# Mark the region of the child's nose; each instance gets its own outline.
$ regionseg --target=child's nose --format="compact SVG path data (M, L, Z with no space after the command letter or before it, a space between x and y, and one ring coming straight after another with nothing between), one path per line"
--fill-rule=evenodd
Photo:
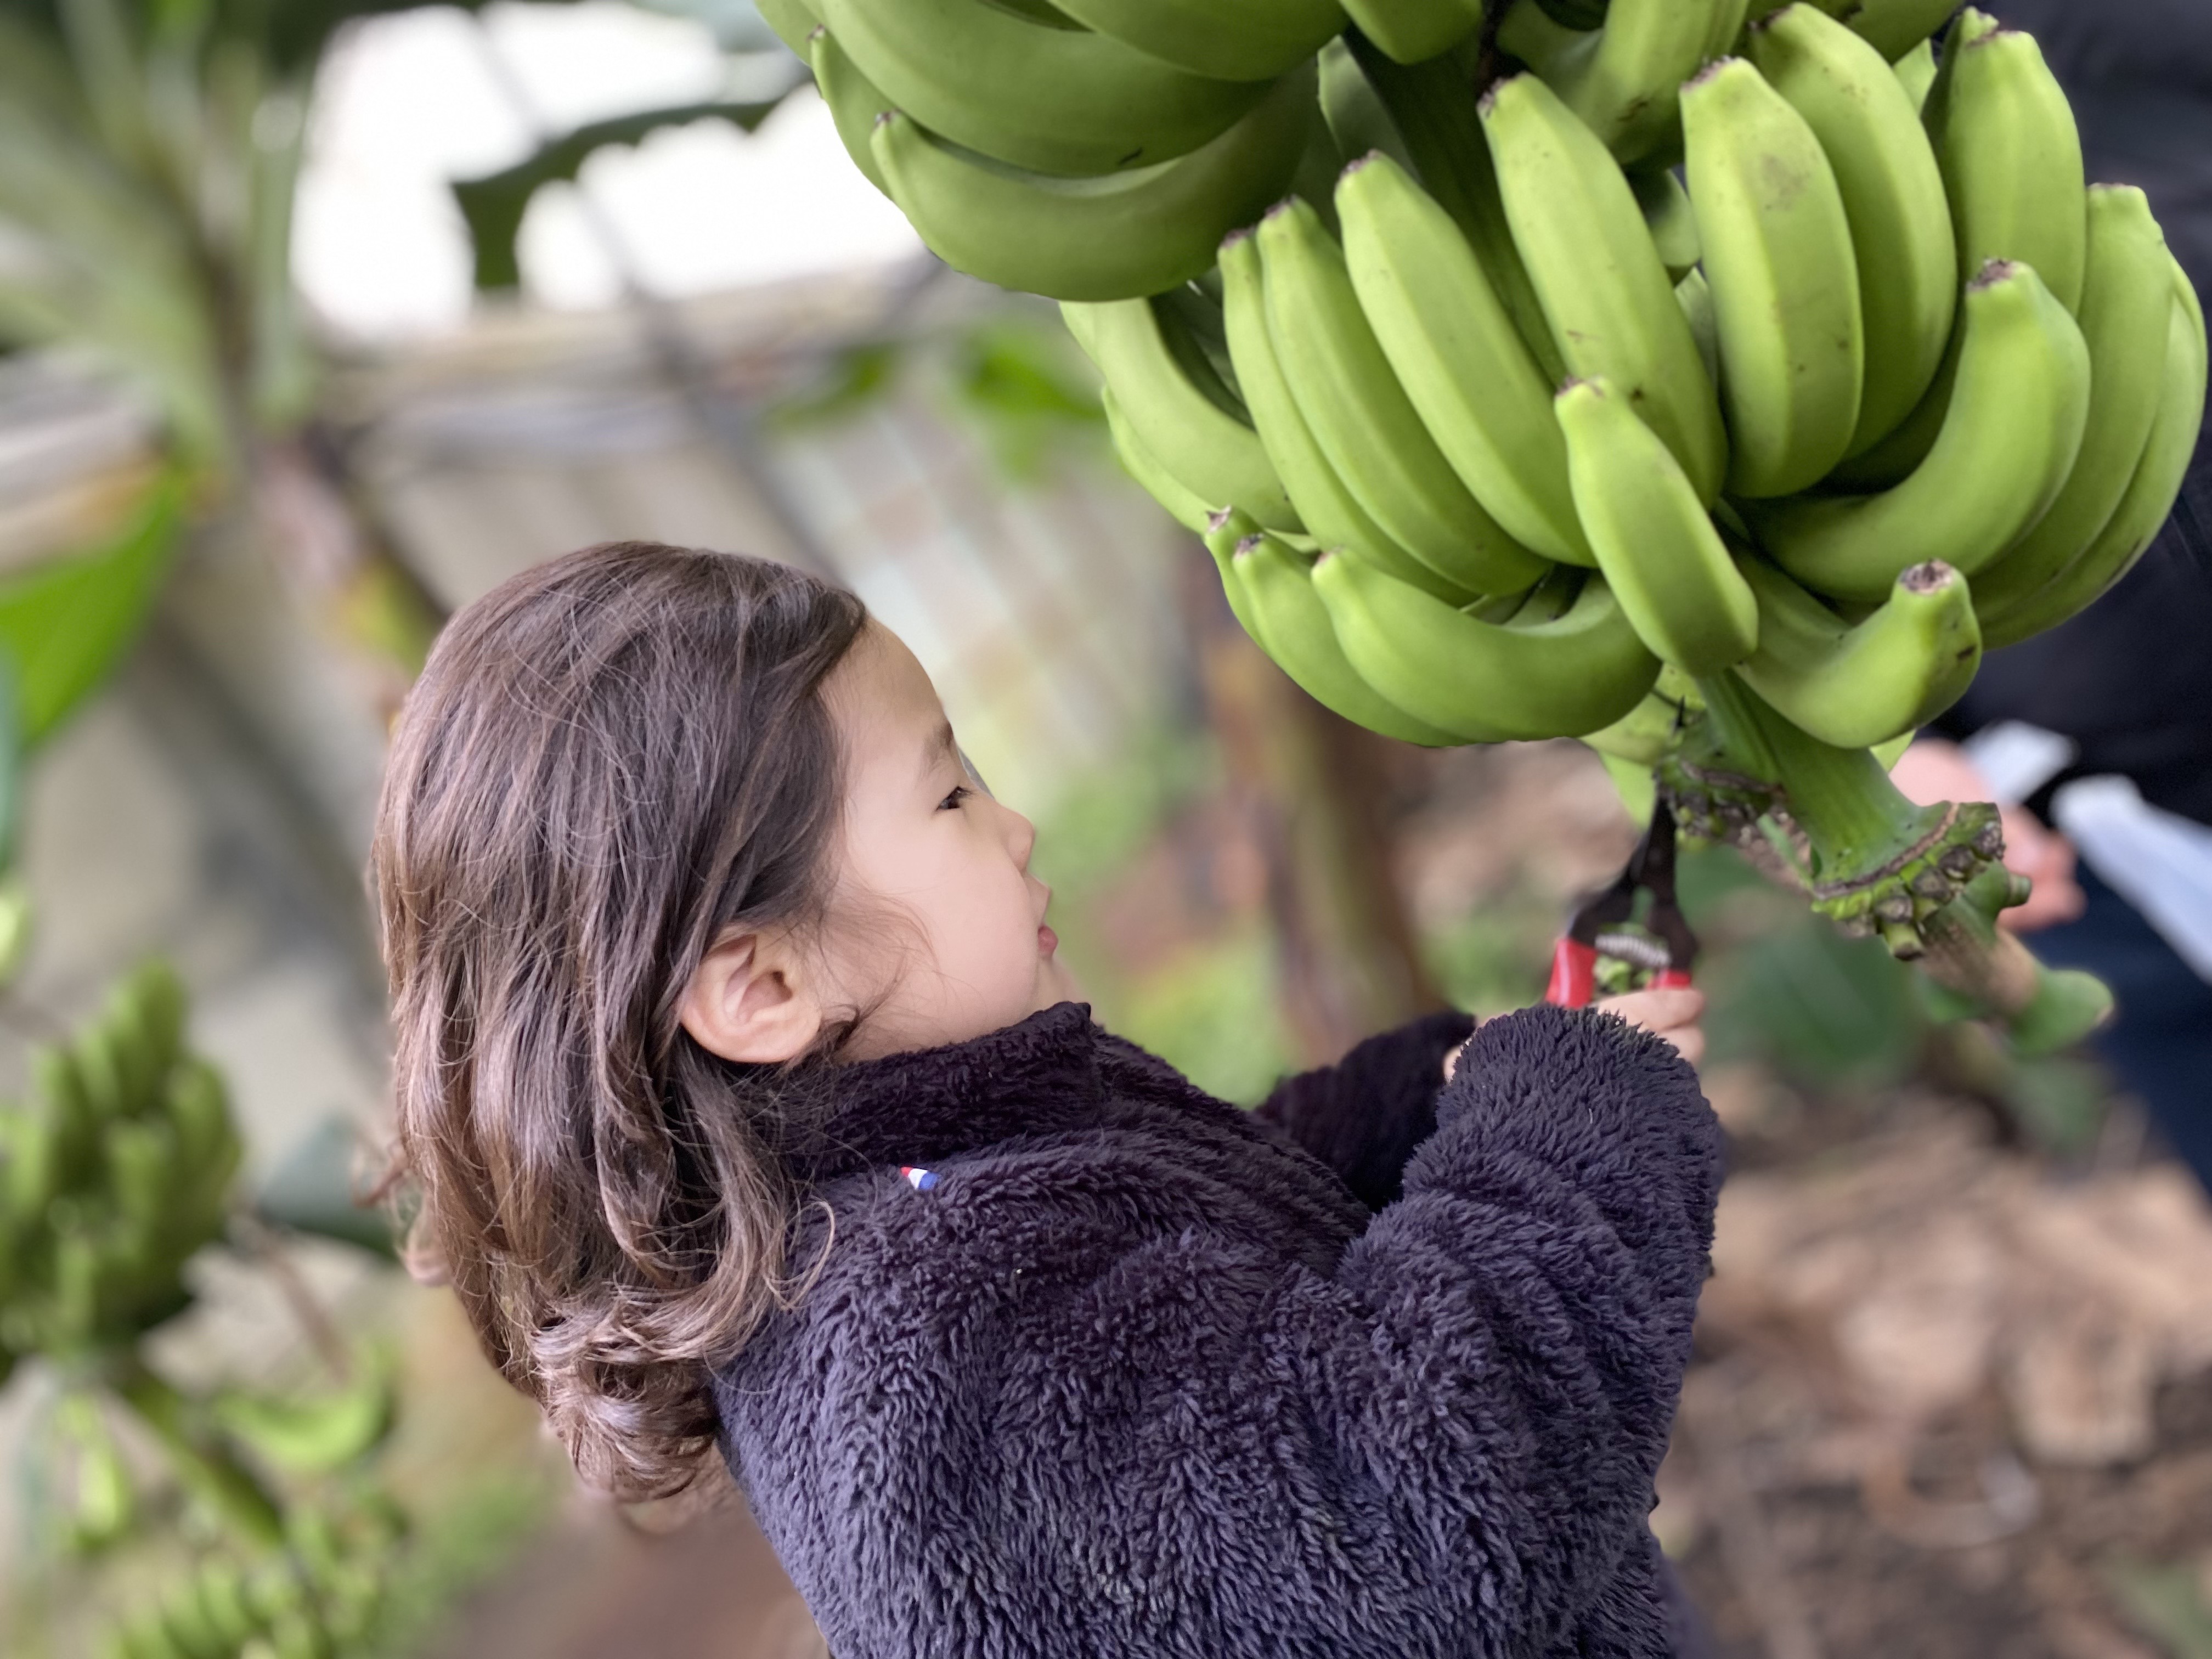
M1007 808L1007 815L1011 822L1011 834L1008 844L1010 852L1018 867L1026 872L1036 838L1036 831L1032 823L1021 814Z

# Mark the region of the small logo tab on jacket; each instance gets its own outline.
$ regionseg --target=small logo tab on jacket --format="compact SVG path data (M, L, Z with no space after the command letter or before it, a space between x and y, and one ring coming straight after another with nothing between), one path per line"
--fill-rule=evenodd
M925 1192L932 1190L938 1183L939 1176L929 1170L911 1166L901 1166L900 1175L915 1191Z

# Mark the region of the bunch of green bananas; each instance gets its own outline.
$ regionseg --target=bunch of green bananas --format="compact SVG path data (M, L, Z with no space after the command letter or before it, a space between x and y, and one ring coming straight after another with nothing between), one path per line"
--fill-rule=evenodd
M71 1362L121 1348L190 1303L180 1270L191 1254L222 1234L241 1148L219 1074L183 1048L184 993L171 971L155 963L139 969L117 988L102 1013L72 1042L34 1054L30 1098L0 1107L0 1381L18 1357L36 1352Z
M1827 915L1911 957L1985 930L1953 906L2018 901L1993 872L2002 843L1991 808L1910 805L1873 755L1955 702L1988 647L2026 638L2076 613L2125 574L2170 511L2203 418L2207 362L2203 313L2139 190L2087 184L2072 112L2032 38L1967 9L1936 42L1957 0L1344 0L1271 5L1264 51L1249 0L804 0L817 79L857 157L954 265L1054 298L1104 379L1106 414L1126 467L1212 550L1233 607L1255 640L1316 699L1378 732L1428 744L1575 736L1660 782L1686 832L1778 848Z
M251 1561L229 1554L212 1554L173 1581L163 1593L112 1629L106 1643L107 1659L330 1659L362 1650L374 1636L389 1595L389 1566L405 1526L387 1502L353 1505L335 1514L315 1509L295 1511L283 1550Z
M763 0L763 17L811 66L852 159L906 214L925 241L951 264L1000 284L1073 301L1158 293L1203 274L1224 232L1251 220L1297 182L1320 135L1312 58L1347 22L1335 0ZM1395 0L1352 0L1359 8L1449 15L1454 40L1473 30L1479 18L1458 6Z
M1062 308L1107 381L1107 410L1124 464L1172 513L1207 538L1235 608L1256 641L1317 698L1373 729L1431 744L1576 735L1632 766L1659 769L1686 830L1737 839L1783 833L1824 913L1909 955L2002 850L1988 808L1911 806L1867 751L1913 731L1964 693L1985 647L2023 639L2079 611L2128 570L2169 511L2199 428L2207 379L2203 315L2139 190L2086 185L2073 117L2033 40L1968 9L1936 53L1904 30L1905 73L1868 37L1903 8L1862 8L1850 27L1801 3L1761 16L1670 100L1672 133L1632 141L1593 103L1597 79L1511 73L1478 94L1458 54L1407 67L1354 37L1322 59L1330 127L1370 140L1326 198L1289 198L1225 240L1215 276L1167 294Z

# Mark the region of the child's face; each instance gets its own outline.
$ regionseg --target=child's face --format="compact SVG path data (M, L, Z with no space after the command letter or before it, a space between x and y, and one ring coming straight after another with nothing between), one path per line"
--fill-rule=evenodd
M1036 835L1030 821L990 798L963 763L939 699L924 669L896 635L873 623L825 685L825 698L845 751L845 814L832 895L826 966L852 1004L873 1010L847 1052L855 1060L959 1042L1000 1029L1078 994L1056 957L1057 939L1044 921L1051 890L1027 868Z

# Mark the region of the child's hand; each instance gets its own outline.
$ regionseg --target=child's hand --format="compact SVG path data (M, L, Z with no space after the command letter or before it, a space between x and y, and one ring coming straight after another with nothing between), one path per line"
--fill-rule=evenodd
M1643 991L1603 1000L1595 1006L1666 1040L1693 1066L1702 1062L1705 1040L1699 1024L1707 1002L1703 993L1693 988L1680 988ZM1455 1047L1443 1057L1443 1078L1448 1084L1455 1075L1462 1049Z
M1702 1060L1706 1043L1699 1023L1707 1002L1703 993L1692 988L1643 990L1601 1001L1595 1006L1668 1041L1694 1066Z

